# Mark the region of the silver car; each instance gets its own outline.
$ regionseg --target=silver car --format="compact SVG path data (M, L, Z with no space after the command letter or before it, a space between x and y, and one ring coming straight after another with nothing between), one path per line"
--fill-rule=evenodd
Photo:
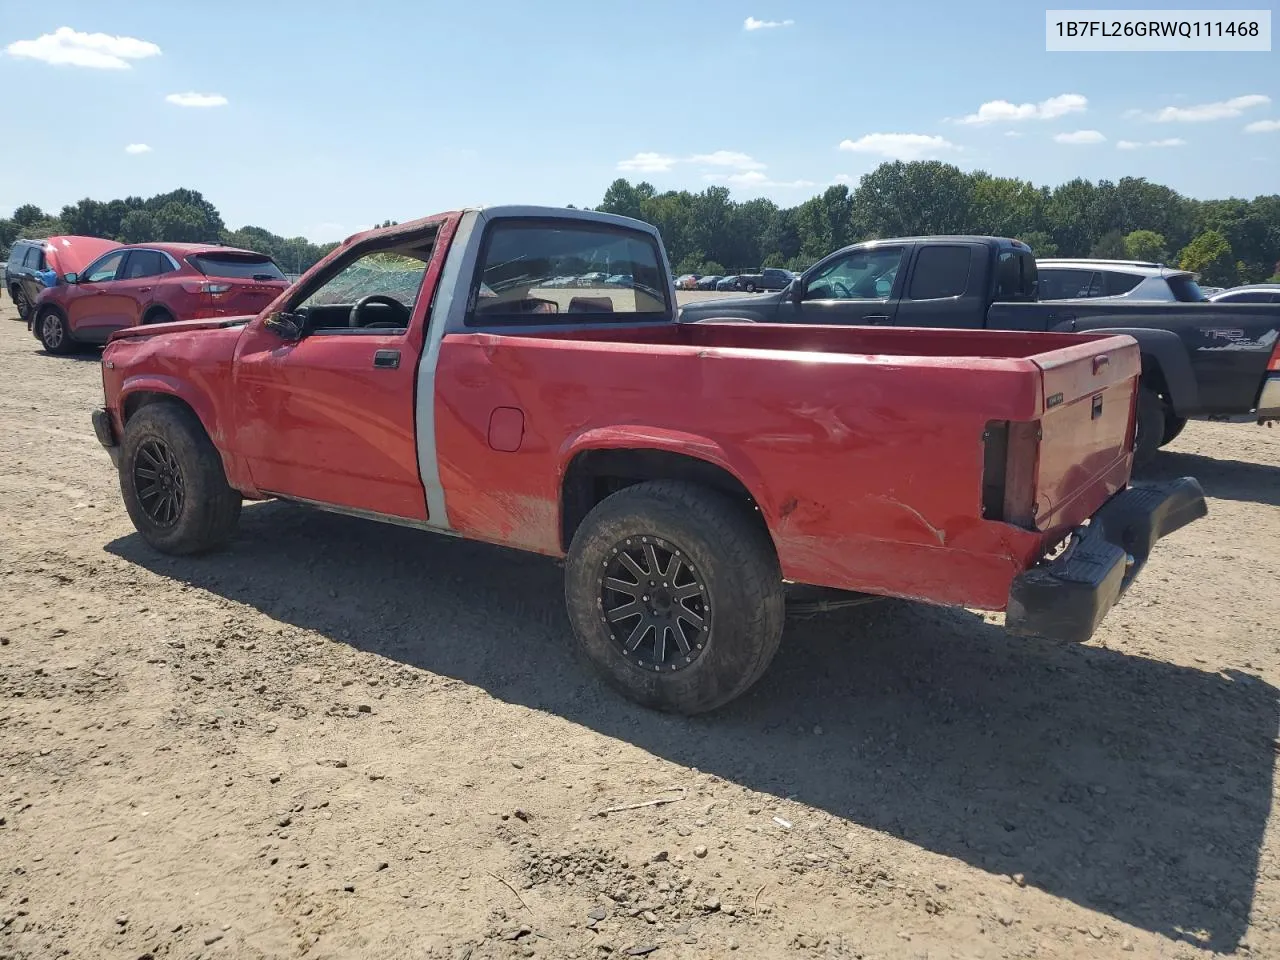
M1221 291L1210 296L1209 301L1217 303L1280 303L1280 283L1259 283L1238 286Z
M1193 273L1152 262L1123 260L1047 258L1037 260L1038 300L1096 299L1161 302L1204 302L1207 298L1199 286Z

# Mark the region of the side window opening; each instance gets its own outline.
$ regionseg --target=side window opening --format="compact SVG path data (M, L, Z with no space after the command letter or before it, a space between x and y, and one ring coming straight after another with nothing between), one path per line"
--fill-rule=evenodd
M964 294L967 290L973 259L973 248L968 246L945 245L933 245L922 248L917 256L908 296L912 300L925 300L951 298Z

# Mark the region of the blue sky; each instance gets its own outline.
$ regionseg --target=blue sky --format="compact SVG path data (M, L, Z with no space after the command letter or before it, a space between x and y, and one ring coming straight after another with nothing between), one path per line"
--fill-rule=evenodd
M227 0L219 4L62 2L21 6L10 0L0 21L0 87L7 92L5 162L0 163L0 214L26 201L54 210L85 195L101 199L191 186L216 203L230 227L253 223L283 234L335 240L383 218L406 219L467 204L510 202L596 204L613 178L647 179L660 189L730 184L737 200L763 195L789 206L840 180L852 183L887 158L936 158L1051 185L1071 177L1145 176L1199 198L1280 193L1280 53L1046 53L1043 4L901 0L900 4L785 0L474 2Z

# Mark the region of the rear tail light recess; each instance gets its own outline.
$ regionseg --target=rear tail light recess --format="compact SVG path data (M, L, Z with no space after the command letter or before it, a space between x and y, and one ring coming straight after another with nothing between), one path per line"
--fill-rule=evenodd
M1280 373L1280 336L1278 336L1270 356L1267 368L1268 372L1273 373Z
M207 294L215 297L225 293L231 290L233 285L229 283L221 283L206 281L200 282L184 282L182 286L184 291L191 294Z

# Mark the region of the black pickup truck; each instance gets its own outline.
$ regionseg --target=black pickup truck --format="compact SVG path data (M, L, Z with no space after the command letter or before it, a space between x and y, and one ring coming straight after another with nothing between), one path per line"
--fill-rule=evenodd
M1121 333L1131 336L1140 344L1143 366L1134 464L1149 463L1157 448L1174 440L1189 418L1263 422L1280 418L1280 304L1154 303L1095 300L1038 301L1036 261L1029 246L1012 239L977 236L935 236L878 240L848 246L823 258L779 293L689 303L680 308L681 322L752 322Z

